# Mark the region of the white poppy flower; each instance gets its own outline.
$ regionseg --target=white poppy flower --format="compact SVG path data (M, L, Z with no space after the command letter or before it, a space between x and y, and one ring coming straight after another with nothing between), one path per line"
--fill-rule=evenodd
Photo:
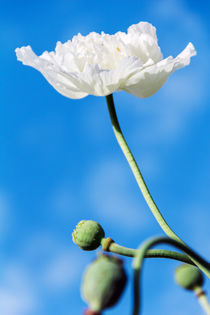
M168 78L170 74L176 70L190 64L190 58L197 54L191 42L187 46L176 58L170 57L163 59L162 54L157 42L156 29L150 24L146 22L140 22L140 23L129 27L127 33L119 32L113 35L93 33L83 36L79 34L72 39L63 44L59 41L56 46L55 52L45 52L39 57L33 52L30 46L19 48L16 49L17 58L25 64L31 66L40 71L43 75L56 90L67 97L77 99L82 98L90 94L98 96L105 96L117 91L123 90L142 98L151 96L158 91Z

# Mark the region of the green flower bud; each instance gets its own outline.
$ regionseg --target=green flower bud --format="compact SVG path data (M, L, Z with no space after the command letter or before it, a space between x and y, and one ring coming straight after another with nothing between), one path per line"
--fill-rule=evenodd
M183 264L177 268L175 272L175 279L178 285L179 285L185 289L190 290L194 290L194 288L199 286L200 288L203 284L204 280L203 275L199 269L195 266L194 266L187 264Z
M111 307L115 305L119 299L124 289L126 282L127 278L122 264L122 260L112 256L102 254L94 261L88 266L84 274L81 291L84 299L88 304L90 309L95 312L100 312L105 309Z
M73 242L78 245L81 249L86 250L94 250L98 248L101 244L101 240L104 238L105 234L103 229L100 224L94 221L90 220L81 220L77 225L75 230L73 231L72 236Z

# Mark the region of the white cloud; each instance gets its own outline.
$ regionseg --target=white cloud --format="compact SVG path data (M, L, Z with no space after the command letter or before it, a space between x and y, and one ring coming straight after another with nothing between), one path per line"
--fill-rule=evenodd
M204 81L205 81L205 77L201 70L199 71L193 68L194 69L184 69L185 73L178 73L173 75L158 93L149 99L142 100L122 94L116 97L116 104L122 104L123 106L122 110L119 109L119 113L123 113L122 119L119 120L123 128L125 116L130 112L132 125L128 126L129 130L125 134L126 139L128 134L137 149L137 144L150 146L153 144L171 143L183 136L184 132L188 130L191 126L191 122L195 119L197 114L202 111L205 104L205 99L206 95ZM127 109L126 107L130 103L133 103Z
M56 253L55 258L48 262L48 265L43 274L43 280L42 278L43 283L51 290L56 291L60 291L66 289L70 289L70 287L75 286L75 283L80 279L81 275L82 266L81 259L81 253L77 252L72 248L65 251L61 251L60 253Z
M36 298L35 294L32 289L30 278L25 271L23 266L13 263L4 268L2 266L4 273L2 278L1 276L0 292L0 314L5 315L26 315L36 310L38 305L38 302Z
M152 7L151 5L151 10L153 10L154 14L159 17L177 21L181 22L181 27L190 31L191 33L192 29L196 34L203 32L203 27L201 18L196 14L190 8L189 2L182 0L159 0L158 2L154 1Z
M49 297L59 300L64 292L72 292L72 290L77 290L79 296L79 289L82 273L90 258L94 253L88 255L80 250L69 241L69 246L64 245L60 240L51 233L46 232L34 234L30 238L24 239L22 245L18 249L19 255L7 260L7 264L1 264L0 299L0 314L5 315L17 315L40 314L47 305Z
M53 294L58 293L71 288L80 282L81 275L84 265L88 260L90 256L86 255L81 259L82 255L82 251L77 248L73 243L71 238L71 234L69 234L69 246L64 245L64 240L60 240L52 234L53 233L48 231L35 234L26 241L22 249L22 254L20 258L28 262L29 267L33 266L33 270L30 269L31 277L35 279L35 285L43 290ZM31 265L35 263L35 265Z
M33 300L28 294L28 292L19 291L15 290L1 290L0 288L0 310L1 314L8 315L21 315L28 314L28 312L32 311L34 307L33 308L34 304Z
M162 101L160 101L159 106L160 106L159 111L153 121L153 133L149 132L150 131L144 133L150 136L150 141L152 135L153 141L157 141L157 140L166 142L171 141L179 137L183 136L184 131L188 129L191 124L191 120L194 116L202 107L202 92L201 92L199 79L192 79L189 74L188 76L184 76L176 77L167 83L167 85L162 94Z
M96 217L100 218L100 220L109 223L114 226L120 226L121 229L134 230L138 228L143 229L147 228L148 224L148 219L145 208L145 204L140 200L136 200L132 193L131 189L125 168L115 160L111 159L109 161L105 161L95 166L88 178L86 186L86 192L90 202L90 208L92 208Z

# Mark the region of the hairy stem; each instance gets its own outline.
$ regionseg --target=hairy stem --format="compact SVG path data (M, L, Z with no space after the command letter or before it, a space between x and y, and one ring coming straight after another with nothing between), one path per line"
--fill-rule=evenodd
M152 250L148 250L145 255L144 257L147 258L164 258L171 259L190 264L194 265L194 264L187 255L178 252L167 250L159 249L156 249ZM125 247L117 244L118 243L112 242L109 247L108 250L110 252L120 255L130 257L134 257L137 255L138 251L138 250Z
M203 266L209 271L210 271L210 264L201 257L191 249L178 241L170 238L162 237L157 237L146 241L139 247L138 252L135 258L134 259L133 265L134 271L134 302L133 315L138 315L140 310L140 279L143 262L146 252L151 248L161 243L168 244L173 246L181 250L194 260L198 262L199 262L199 264Z
M153 199L145 182L140 170L130 149L123 135L122 131L120 127L115 108L112 94L106 96L106 99L114 133L121 148L128 162L144 198L153 214L162 229L170 238L174 239L187 246L173 231L167 223L164 218ZM199 262L193 259L193 262L210 278L210 272L203 267Z

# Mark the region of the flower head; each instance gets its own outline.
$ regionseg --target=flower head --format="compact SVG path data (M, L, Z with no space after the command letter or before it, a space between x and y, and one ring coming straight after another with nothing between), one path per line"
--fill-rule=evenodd
M171 57L164 59L157 41L156 30L150 23L145 22L141 22L129 27L127 33L119 32L113 35L102 33L100 34L93 32L83 37L80 33L72 39L63 44L59 41L56 46L55 52L49 52L45 51L41 56L37 56L29 46L16 49L17 58L25 64L31 66L40 71L43 75L55 89L63 95L75 99L83 98L89 94L100 96L105 96L117 91L124 90L134 95L142 98L150 96L160 89L160 88L174 71L187 65L190 63L190 58L196 54L194 47L191 43L175 58Z

